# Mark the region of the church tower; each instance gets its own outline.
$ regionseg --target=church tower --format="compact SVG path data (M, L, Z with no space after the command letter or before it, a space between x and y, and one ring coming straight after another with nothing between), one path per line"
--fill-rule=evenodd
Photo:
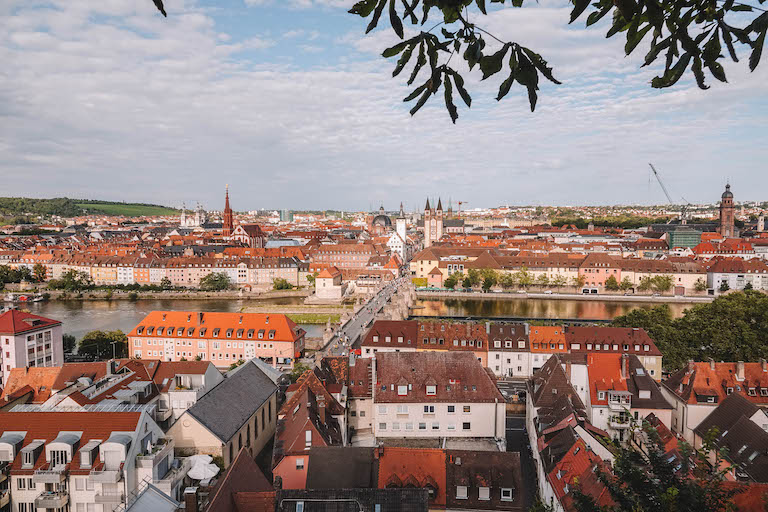
M223 214L223 236L227 238L231 237L233 229L233 213L230 205L228 193L228 185L226 185L225 200L225 206Z
M180 227L186 227L187 220L186 219L186 209L184 201L182 204L182 209L180 219Z
M730 184L727 184L725 191L721 196L720 211L720 226L719 230L721 235L725 238L731 238L735 237L735 230L734 207L733 194L730 189Z
M396 219L396 232L403 241L404 245L406 241L406 220L402 202L400 205L400 211L398 216Z
M761 233L765 231L765 212L761 211L761 212L758 218L757 229L757 231Z
M441 240L443 233L443 225L444 219L441 199L438 200L438 204L436 209L431 209L429 199L427 199L424 214L424 243L425 247L429 247L435 242Z

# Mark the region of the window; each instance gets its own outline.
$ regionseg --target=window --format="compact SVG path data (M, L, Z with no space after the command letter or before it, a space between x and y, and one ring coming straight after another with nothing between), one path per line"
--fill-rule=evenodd
M365 411L360 411L359 416L361 417L365 417L366 415Z
M426 388L426 394L429 395L436 395L436 385L427 385Z
M457 486L456 489L456 498L459 499L467 499L468 497L468 490L467 486Z
M463 430L471 430L471 426L470 422L463 422L462 425Z
M435 406L433 405L425 405L423 409L424 409L424 414L434 414L435 410Z
M398 385L397 390L398 396L403 396L407 395L408 387L409 386L403 385Z
M387 412L387 407L384 405L380 405L378 408L379 415L380 414L386 414Z
M471 411L471 406L467 405L464 405L463 408L463 413L470 413Z
M479 492L478 499L481 500L486 501L490 500L490 488L488 487L479 487Z
M501 491L501 500L504 501L512 501L513 499L513 489L509 488L502 488Z
M419 425L419 430L426 430L426 423L424 422L420 422Z
M399 422L393 422L392 425L392 430L398 431L400 430L400 426Z
M408 406L406 405L398 405L397 408L397 414L408 414Z
M307 430L306 432L305 430L305 448L307 448L311 447L312 441L312 432L311 430Z
M433 422L432 425L432 430L439 430L439 422Z
M379 423L379 430L386 430L386 423Z
M304 512L304 503L303 501L300 501L296 502L296 509L295 507L296 512Z
M304 465L305 461L304 458L297 458L296 461L296 469L299 470L303 470L305 466Z
M598 394L598 399L600 400L604 400L605 398L605 392L603 391L599 391Z

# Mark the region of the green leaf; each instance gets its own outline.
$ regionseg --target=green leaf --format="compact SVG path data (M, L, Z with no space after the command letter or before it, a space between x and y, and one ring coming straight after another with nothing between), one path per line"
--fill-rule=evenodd
M538 80L538 75L534 66L523 52L518 49L517 53L518 65L515 76L519 83L527 87L528 91L529 101L532 113L534 111L537 100Z
M419 99L418 101L412 109L411 107L410 114L413 116L426 102L428 98L432 93L432 91L428 90L426 90Z
M411 24L418 24L418 19L415 14L415 9L418 4L418 0L413 0L413 2L410 6L406 1L407 0L402 0L403 6L405 7L404 11L403 18L410 17Z
M613 8L613 4L609 2L609 4L605 6L599 11L592 12L587 19L586 26L588 27L596 23L601 19Z
M752 12L752 6L740 4L738 5L734 5L731 10L734 11Z
M410 85L412 84L421 68L426 64L426 58L424 48L425 42L422 40L419 45L419 53L416 64L413 69L410 77L407 83Z
M715 61L713 62L708 62L707 66L712 74L717 79L722 82L727 82L726 76L723 68L721 64Z
M538 54L525 47L521 47L523 51L537 69L549 80L556 84L560 85L561 83L553 77L552 72L552 68L547 66L547 62Z
M478 50L480 46L480 42L483 39L478 39L468 45L462 57L467 61L470 71L477 64L478 56L477 58Z
M725 42L731 58L735 62L739 62L738 57L737 57L730 32L730 31L724 23L721 23L721 26L723 35L723 39Z
M382 54L383 57L388 58L396 55L403 51L409 44L412 40L407 40L409 41L404 41L384 50Z
M577 19L586 9L590 5L590 0L573 0L574 7L571 13L569 23L571 23Z
M380 0L376 7L374 12L373 17L366 29L366 34L373 30L377 25L386 4L387 0Z
M692 70L699 88L705 90L709 88L705 83L705 77L702 68L702 62L699 57L695 57L694 62L692 66Z
M513 7L522 7L523 3L523 0L512 0L512 3Z
M687 67L691 57L691 53L684 53L673 67L667 69L662 77L654 77L651 83L653 88L663 88L672 86L678 81Z
M646 54L645 59L643 66L647 66L651 64L657 58L659 53L663 50L669 47L671 42L671 36L664 39L661 43L652 44L650 51Z
M627 36L627 41L625 45L625 52L628 56L637 46L648 32L653 26L650 24L648 24L636 32L630 35L629 32Z
M432 39L427 39L426 42L427 47L426 52L429 59L430 67L434 73L435 68L436 70L438 59L438 51Z
M720 56L721 50L719 35L716 30L714 34L710 39L705 45L702 55L704 62L713 62L717 60Z
M415 47L415 43L411 43L408 48L404 51L399 59L393 72L393 78L399 74L410 59L412 54L412 52Z
M749 63L749 67L751 71L755 70L759 63L766 35L766 29L763 29L754 44L753 50L750 56Z
M506 42L499 51L491 55L483 56L479 61L480 68L483 74L482 80L484 80L490 76L500 71L503 65L503 59L508 50L509 50L510 44Z
M389 5L389 12L390 22L395 33L402 39L404 38L403 24L401 20L398 16L395 7L395 0L390 0Z
M352 14L356 14L364 18L370 15L377 3L377 0L362 0L354 4L352 8L348 12Z
M403 99L403 103L404 102L412 101L414 99L427 88L430 83L430 80L427 80L426 82L415 89L407 96Z
M624 19L629 20L633 19L636 13L638 8L637 3L633 0L615 0L616 7L620 12Z
M507 78L501 83L497 97L497 101L500 101L503 97L507 95L514 81L514 69Z
M478 8L483 14L487 14L485 2L485 0L476 0L476 3Z
M467 107L471 107L471 98L464 86L464 81L462 76L456 71L452 71L451 75L452 74L457 90L465 103Z
M453 102L451 81L447 73L444 80L444 90L445 104L454 125L458 116L457 108Z

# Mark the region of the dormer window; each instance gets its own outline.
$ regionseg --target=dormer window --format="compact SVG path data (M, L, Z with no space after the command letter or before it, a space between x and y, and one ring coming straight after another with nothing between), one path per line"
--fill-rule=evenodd
M726 390L727 394L729 395L733 393L733 387L728 387Z
M372 338L372 340L375 344L376 343L380 340L379 339L378 335L374 335Z
M247 338L251 339L253 338L254 330L255 329L249 329L247 332Z
M275 330L270 330L269 333L269 340L274 339L275 334Z
M426 388L426 394L432 396L436 395L436 385L427 385Z
M158 327L157 330L157 334L158 336L162 336L164 331L164 327Z
M258 339L263 339L264 334L264 330L259 330L258 333Z
M182 327L178 327L177 330L177 336L183 336L184 332L184 328Z
M187 336L191 337L194 333L195 328L193 327L191 327L187 329Z
M215 328L212 333L213 338L214 337L218 337L220 330L220 328Z
M644 351L648 351L650 350L650 346L646 344L647 345L644 345L643 349Z
M405 396L407 395L408 387L407 385L398 385L397 388L397 392L398 396Z
M154 327L153 326L149 326L148 328L147 326L147 330L146 334L149 336L152 335L154 331Z
M756 396L756 388L749 388L748 391L748 395L751 396Z
M238 329L236 333L237 338L242 338L242 337L244 330L242 329Z
M207 329L208 328L202 327L204 328L200 328L199 335L201 337L205 336Z
M233 331L233 329L229 328L231 329L227 329L226 333L226 337L229 338L231 338Z

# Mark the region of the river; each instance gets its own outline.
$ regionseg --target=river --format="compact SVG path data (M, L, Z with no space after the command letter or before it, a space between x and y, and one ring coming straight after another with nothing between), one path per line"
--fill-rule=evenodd
M222 299L194 300L164 300L160 299L129 301L125 300L101 301L55 301L26 304L21 307L35 314L62 321L64 333L71 334L78 339L91 330L121 330L126 333L133 329L148 313L154 310L198 311L215 312L237 312L246 306L262 306L267 304L284 305L301 304L304 298L289 297L257 301ZM301 324L309 337L321 337L325 325Z
M498 318L610 320L637 308L651 308L659 304L643 302L619 302L576 300L533 299L513 299L507 300L495 299L489 300L460 298L462 299L417 299L412 310L412 315L419 316ZM682 316L683 311L693 304L675 303L667 303L675 317Z

